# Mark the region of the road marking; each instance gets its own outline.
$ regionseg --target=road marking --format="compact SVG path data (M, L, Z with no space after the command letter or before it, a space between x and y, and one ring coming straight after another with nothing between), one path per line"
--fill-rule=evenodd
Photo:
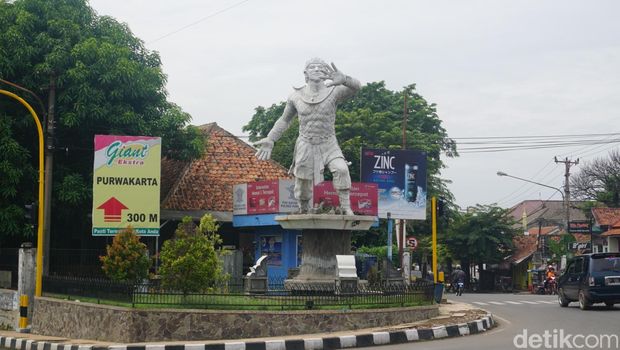
M524 303L537 305L539 303L531 301L525 301L521 300L519 301Z
M505 305L504 303L500 302L491 301L488 303L492 304L497 305Z
M558 302L556 301L536 301L540 303L551 304L555 304Z
M515 305L522 305L522 304L521 302L509 301L504 301L507 303Z
M482 302L473 302L474 304L481 305L489 305L489 304Z

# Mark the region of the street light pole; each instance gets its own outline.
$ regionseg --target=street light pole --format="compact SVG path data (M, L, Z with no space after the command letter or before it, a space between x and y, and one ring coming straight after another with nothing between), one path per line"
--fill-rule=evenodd
M563 202L566 206L565 211L565 222L566 232L569 233L569 228L570 216L569 212L570 198L566 196L560 189L552 186L540 183L530 180L511 175L501 171L498 171L497 174L499 176L504 176L509 177L534 184L552 189L558 192L562 197Z

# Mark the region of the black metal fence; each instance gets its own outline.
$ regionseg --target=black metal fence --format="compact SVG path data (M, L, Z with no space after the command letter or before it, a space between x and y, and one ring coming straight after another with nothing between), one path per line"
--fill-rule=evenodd
M231 281L214 287L203 293L185 293L162 288L156 280L141 284L122 283L101 279L71 277L45 276L43 286L44 295L53 295L95 302L117 302L137 305L160 306L179 308L190 308L264 310L334 309L376 308L433 304L434 284L425 280L410 284L382 283L371 284L359 283L356 288L342 288L336 283L323 284L295 283L271 280L267 292L259 294L252 294L244 292L243 280Z
M0 271L6 271L10 272L11 276L10 283L6 283L9 284L1 286L5 288L17 289L18 271L18 266L19 248L0 248Z

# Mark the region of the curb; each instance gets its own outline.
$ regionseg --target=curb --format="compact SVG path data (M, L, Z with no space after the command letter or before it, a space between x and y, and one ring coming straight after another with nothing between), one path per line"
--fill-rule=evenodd
M107 346L62 344L45 341L37 341L30 339L0 336L0 348L5 348L13 350L326 350L394 344L423 341L445 338L464 336L483 332L492 328L496 325L491 314L487 314L485 317L471 322L423 329L408 329L396 331L375 332L364 334L333 337L259 341L239 342L232 341L228 342L203 344L195 343L180 345L150 344L146 345L113 345Z

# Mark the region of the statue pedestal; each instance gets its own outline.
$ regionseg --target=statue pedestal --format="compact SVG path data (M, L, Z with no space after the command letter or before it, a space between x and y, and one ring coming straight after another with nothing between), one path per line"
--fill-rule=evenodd
M351 255L351 230L368 230L375 221L375 216L339 215L317 214L295 214L297 215L276 216L275 220L285 229L295 229L302 230L302 264L296 278L285 280L285 287L290 290L301 290L306 289L321 291L335 290L337 277L337 260L336 255Z

